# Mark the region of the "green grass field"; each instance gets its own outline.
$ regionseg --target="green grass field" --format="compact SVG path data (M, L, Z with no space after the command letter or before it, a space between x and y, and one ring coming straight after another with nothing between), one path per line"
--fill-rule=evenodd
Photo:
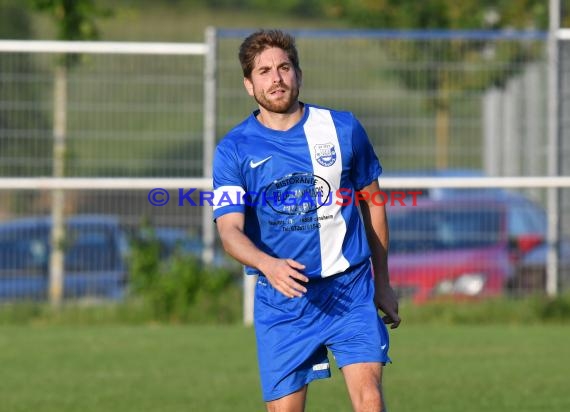
M263 411L258 381L253 330L239 326L36 326L5 326L0 329L0 410L5 411L193 411ZM392 332L392 364L385 369L385 390L390 411L466 412L471 411L570 411L570 395L567 370L570 363L570 327L556 324L524 326L519 325L459 326L431 324L427 326L403 324L399 330ZM334 368L332 379L315 382L310 388L307 412L351 411L340 371Z

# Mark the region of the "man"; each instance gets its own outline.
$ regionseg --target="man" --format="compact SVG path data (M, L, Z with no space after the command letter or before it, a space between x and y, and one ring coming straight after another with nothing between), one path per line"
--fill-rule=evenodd
M239 56L243 71L245 89L258 102L259 109L228 133L217 147L214 162L214 216L225 251L246 266L247 274L259 275L255 294L254 317L263 397L269 411L300 412L304 410L308 383L315 379L331 377L326 349L331 351L343 373L354 410L358 412L384 410L381 387L382 367L388 360L388 334L384 323L391 323L393 329L400 324L397 300L389 282L387 267L388 229L384 207L373 204L373 194L379 192L378 179L381 167L363 128L351 113L335 111L300 102L298 98L302 75L293 37L278 30L261 30L247 37L240 47ZM384 322L379 318L378 308L385 313Z

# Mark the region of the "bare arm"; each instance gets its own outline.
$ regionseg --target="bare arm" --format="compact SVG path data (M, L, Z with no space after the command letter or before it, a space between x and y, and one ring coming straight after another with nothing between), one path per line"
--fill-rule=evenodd
M388 259L389 229L384 205L373 204L373 193L381 191L377 182L376 180L360 191L364 200L360 202L360 206L364 224L371 253L372 264L374 272L375 288L375 305L387 315L383 317L384 323L391 323L391 328L395 328L399 326L401 320L398 313L398 302L395 294L390 284L388 268ZM378 204L378 196L376 200Z
M255 268L265 275L272 286L283 294L288 297L297 297L301 296L306 292L306 288L297 281L308 282L308 278L299 272L306 267L302 264L292 259L283 259L275 258L262 251L254 245L244 232L244 215L241 213L229 213L220 217L216 220L218 229L222 242L223 246L227 253L240 262L245 265Z

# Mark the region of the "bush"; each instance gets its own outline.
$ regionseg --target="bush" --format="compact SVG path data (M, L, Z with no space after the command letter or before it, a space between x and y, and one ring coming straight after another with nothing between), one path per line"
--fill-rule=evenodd
M160 260L160 246L157 240L151 236L151 238L137 239L133 244L130 266L132 293L132 298L141 298L143 302L149 308L153 320L171 322L220 322L227 323L237 321L241 315L241 290L235 278L229 270L206 265L194 256L182 253L178 251L164 260Z
M555 298L549 299L547 298L543 299L537 307L537 310L539 319L546 321L554 321L558 322L570 320L570 294L566 294Z

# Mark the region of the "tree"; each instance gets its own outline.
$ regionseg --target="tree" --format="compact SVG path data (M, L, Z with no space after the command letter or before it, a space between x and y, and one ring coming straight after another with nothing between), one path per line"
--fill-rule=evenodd
M454 40L450 42L420 41L403 46L401 41L393 41L383 46L389 55L401 62L412 62L417 66L423 66L422 75L399 70L395 73L409 89L430 91L429 106L435 111L436 121L436 167L443 168L448 167L448 153L450 120L451 90L456 93L482 89L492 86L503 86L521 64L535 60L544 52L538 45L519 44L506 47L504 43L493 43L483 40ZM461 1L451 0L334 0L329 3L328 13L348 20L359 27L390 29L543 29L547 27L548 11L547 3L542 0L465 0ZM486 76L475 76L455 69L463 63L487 65ZM507 62L508 68L493 69L492 62ZM434 55L438 61L447 63L434 69Z
M49 123L41 111L8 109L0 111L0 129L3 133L0 137L0 153L3 159L7 160L34 159L43 160L50 144L38 131L46 130ZM1 71L5 75L0 81L0 95L4 101L9 102L13 105L25 105L40 100L41 91L37 84L33 84L28 81L17 80L25 78L39 70L32 57L28 54L19 53L8 56L3 56L0 60ZM32 35L31 24L29 16L25 8L14 0L0 0L0 39L29 39ZM22 162L11 163L4 161L0 167L0 176L28 176L33 173L42 174L48 170L48 166L43 166L41 161L35 162L33 170L29 165Z
M58 40L93 40L98 38L99 34L95 18L108 16L111 12L96 5L96 0L32 0L33 6L39 11L49 13L57 25ZM53 160L53 177L65 177L67 97L67 72L80 63L81 56L76 54L65 54L59 61L55 68L54 75L54 105L53 128L54 139ZM52 229L51 238L52 250L50 258L50 280L49 292L50 300L54 306L60 306L63 295L63 287L65 228L64 217L64 190L54 190L52 196Z
M548 3L543 0L464 0L459 2L452 0L426 0L420 1L410 0L331 0L324 11L328 14L347 19L355 24L369 27L390 29L442 29L469 30L487 28L539 29L543 30L548 27Z

